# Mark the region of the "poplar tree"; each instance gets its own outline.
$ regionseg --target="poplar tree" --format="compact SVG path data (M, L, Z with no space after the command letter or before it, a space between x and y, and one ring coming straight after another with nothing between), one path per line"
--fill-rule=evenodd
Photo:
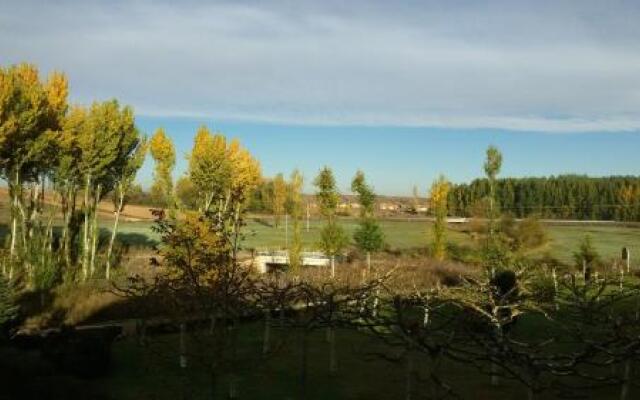
M351 191L357 193L360 206L360 217L359 226L354 233L353 237L356 244L359 249L366 253L367 265L367 271L370 272L371 266L371 253L381 250L384 244L384 236L374 214L375 202L376 197L372 187L366 183L365 176L361 170L357 172L351 183Z
M302 251L302 234L301 230L303 209L302 208L302 196L303 176L296 168L291 175L289 186L289 212L292 218L292 240L289 249L289 260L292 271L297 274L298 273L302 263L301 255Z
M54 71L46 82L41 81L38 70L34 65L24 63L0 69L0 170L2 177L8 182L11 205L10 277L12 275L19 244L23 258L32 256L34 241L30 240L34 234L35 223L43 209L44 196L43 192L47 173L55 165L56 155L52 150L52 133L59 129L61 120L66 110L68 89L66 77ZM27 197L22 195L25 183L31 186ZM33 273L28 262L26 266L29 276ZM19 231L21 240L18 241Z
M73 245L79 232L80 225L77 210L77 195L83 184L83 179L77 161L81 155L81 150L78 145L77 138L84 126L88 111L82 107L73 107L66 116L63 123L62 130L59 134L56 144L58 155L58 162L53 171L52 178L55 190L59 196L63 221L61 239L62 255L67 268L71 268L76 256L76 252Z
M206 126L201 126L198 130L194 139L193 149L188 157L189 163L189 177L196 189L200 197L199 208L202 212L208 212L214 204L220 209L220 203L225 199L225 189L228 185L232 167L228 158L226 138L219 134L213 135Z
M122 151L120 168L116 169L116 178L113 196L114 210L114 222L108 247L106 257L106 266L105 275L107 280L110 280L111 259L113 248L117 233L120 216L125 207L127 194L134 183L137 172L141 167L145 159L147 150L147 142L144 138L140 140L134 140L130 143L135 146L128 148L123 145L122 150L130 150L128 151ZM132 134L138 135L137 130L131 131Z
M493 277L496 266L503 267L506 261L507 255L503 247L496 236L495 227L495 223L499 213L498 208L496 192L496 178L500 171L502 163L502 155L498 149L490 145L486 152L486 159L484 165L484 169L488 182L489 188L488 205L488 234L486 246L484 254L485 263L485 267L490 268L490 272Z
M486 159L484 165L484 169L489 185L489 231L490 239L493 240L495 225L495 221L497 217L498 209L496 191L496 178L500 171L502 163L502 155L498 149L490 145L486 152Z
M279 173L274 177L273 182L273 189L272 210L274 217L274 224L276 228L280 225L281 219L285 212L285 205L287 197L287 185L282 173Z
M194 146L188 158L189 162L189 177L201 199L199 207L201 212L212 212L217 215L218 223L222 224L223 219L231 219L228 225L237 231L241 212L246 206L250 194L259 183L261 178L260 165L247 150L243 148L237 140L228 141L224 135L211 133L207 127L201 126L198 131L194 140Z
M325 254L330 257L331 263L331 277L335 277L335 256L341 253L348 243L347 237L343 229L337 222L336 213L339 199L339 195L332 170L328 166L324 166L321 170L313 182L317 189L316 196L319 206L321 215L324 217L326 222L320 233L320 241L319 245Z
M448 206L447 202L450 185L444 176L440 175L438 179L433 182L430 192L430 205L434 212L435 220L433 226L433 243L432 245L433 257L438 260L444 260L446 257L446 226L447 222Z
M113 189L119 173L126 164L126 159L137 145L138 137L134 122L133 110L129 107L121 107L116 100L101 102L94 102L83 118L78 121L79 125L75 131L75 141L80 153L77 162L79 171L84 181L84 193L83 210L84 218L82 272L82 277L84 281L95 272L96 252L99 236L97 214L97 207L102 198Z
M234 239L234 258L236 257L240 238L239 232L242 224L241 216L245 211L250 199L250 195L261 182L261 168L259 162L252 156L248 150L242 147L237 139L233 139L227 149L227 155L230 165L230 178L225 193L226 193L223 204L223 209L218 211L219 215L227 214L232 220L232 232Z
M149 150L155 163L154 180L151 191L157 196L161 206L173 208L174 204L173 197L173 183L172 174L175 163L175 151L174 146L171 140L166 134L163 128L158 128L150 141Z

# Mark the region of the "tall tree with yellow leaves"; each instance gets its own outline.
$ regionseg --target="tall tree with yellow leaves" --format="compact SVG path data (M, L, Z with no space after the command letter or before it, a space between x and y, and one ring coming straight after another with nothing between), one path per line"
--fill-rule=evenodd
M286 182L282 173L279 173L273 178L273 184L272 212L274 217L274 224L276 228L279 227L282 218L285 212L285 205L287 197L287 186Z
M225 189L229 183L231 171L231 167L227 152L227 147L226 138L220 134L212 134L206 126L201 126L198 130L194 139L194 144L191 153L188 157L189 163L189 177L194 186L196 187L200 198L199 211L206 212L210 211L212 207L221 208L221 203L225 197Z
M43 192L47 172L54 166L56 158L51 145L53 132L59 129L61 119L66 111L68 90L66 76L56 72L52 73L46 82L41 81L38 70L33 64L20 64L0 69L0 172L8 183L11 201L11 242L10 246L11 274L20 243L22 256L31 253L29 236L33 236L36 220L42 211L44 199ZM25 184L29 186L29 195L25 197L22 192ZM18 236L22 237L19 243Z
M194 146L188 158L189 162L189 177L202 200L199 206L201 212L212 212L216 214L220 224L223 218L230 219L230 226L237 228L235 221L239 221L240 213L245 206L250 193L259 184L261 177L260 166L247 150L243 148L237 140L228 141L223 134L212 134L207 127L201 126L198 131L194 140Z
M159 203L164 207L174 208L173 191L173 181L172 174L176 159L175 149L171 140L166 134L163 128L158 128L149 143L149 150L155 163L154 178L154 182L151 190L158 198Z
M442 174L438 179L433 182L429 195L431 208L434 212L435 219L432 230L433 234L432 253L434 258L438 260L444 260L446 257L446 248L447 244L446 239L446 229L448 209L447 199L450 188L450 184Z
M296 168L291 175L289 186L289 195L288 204L289 212L292 218L292 240L289 249L289 260L291 269L296 275L299 271L302 263L302 259L301 255L302 251L302 231L301 233L303 208L302 201L302 196L303 176Z
M98 234L97 207L100 201L114 186L126 165L127 160L138 145L139 138L135 123L132 109L128 107L121 107L116 100L101 102L94 102L88 110L79 114L84 116L79 118L73 131L71 139L79 152L77 160L77 165L79 172L83 178L84 191L83 210L84 218L82 256L82 279L85 280L95 272L97 243L99 238Z

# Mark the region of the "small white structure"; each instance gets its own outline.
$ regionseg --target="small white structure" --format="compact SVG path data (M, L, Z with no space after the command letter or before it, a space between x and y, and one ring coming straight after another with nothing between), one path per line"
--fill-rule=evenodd
M274 268L286 266L290 263L288 251L285 250L281 251L258 251L253 262L254 266L258 272L263 273L269 272ZM321 252L301 252L302 266L309 266L328 267L330 264L330 258Z

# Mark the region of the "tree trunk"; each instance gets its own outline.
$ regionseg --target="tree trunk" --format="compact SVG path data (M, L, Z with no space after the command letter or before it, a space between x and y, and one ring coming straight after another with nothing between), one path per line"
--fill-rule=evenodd
M285 248L287 249L289 248L288 237L288 214L285 214Z
M83 258L82 267L83 281L87 281L86 280L88 276L89 258L89 206L89 193L91 181L91 174L87 174L85 185L84 204L84 224L83 247Z
M93 215L92 213L93 220L92 222L93 226L93 230L91 248L90 272L90 276L93 276L95 271L95 263L97 247L99 237L98 216L98 203L100 198L101 192L101 186L102 185L98 184L95 196L93 203Z
M369 251L366 253L367 269L367 273L370 274L371 270L371 254Z
M10 260L14 261L13 260L15 255L16 242L17 228L17 218L16 211L12 210L12 214L11 216L12 222L11 235L10 256ZM13 195L16 197L13 200L13 207L17 209L17 195Z
M376 288L374 296L374 298L372 310L372 316L375 318L377 315L379 300L379 288Z
M123 207L124 201L124 193L121 186L119 193L119 199L117 208L115 214L114 224L107 252L106 259L106 279L109 280L110 278L111 261L111 257L115 240L117 233L119 218Z
M335 256L333 255L331 255L331 278L335 278Z
M423 327L427 327L429 323L430 317L430 310L428 305L425 305L423 311Z
M558 293L558 283L556 270L557 269L553 268L552 273L554 288L554 301L556 310L559 310Z

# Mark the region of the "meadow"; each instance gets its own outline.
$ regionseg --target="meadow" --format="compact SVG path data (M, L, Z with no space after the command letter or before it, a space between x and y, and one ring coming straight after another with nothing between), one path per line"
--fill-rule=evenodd
M596 249L604 260L619 258L621 253L621 248L625 246L630 249L633 261L635 255L640 253L640 228L635 226L592 224L586 223L563 224L550 223L544 226L549 239L546 244L529 252L533 256L542 256L547 254L565 263L573 263L572 255L586 235L591 236ZM432 223L428 221L406 218L404 219L382 219L380 223L385 236L385 240L389 250L406 250L424 248L432 241ZM247 218L244 232L245 236L244 249L266 250L283 249L287 246L287 230L283 224L276 228L271 216L255 216ZM132 245L144 245L158 240L157 236L152 230L153 221L125 222L120 229L120 239ZM460 246L474 246L474 240L468 232L466 224L448 226L448 240L453 244ZM308 231L303 220L302 234L303 244L306 249L316 249L319 238L319 232L323 222L319 220L310 220ZM344 219L340 222L350 236L357 227L357 219ZM111 225L104 220L101 227L108 231ZM291 225L289 224L288 233L291 241Z

